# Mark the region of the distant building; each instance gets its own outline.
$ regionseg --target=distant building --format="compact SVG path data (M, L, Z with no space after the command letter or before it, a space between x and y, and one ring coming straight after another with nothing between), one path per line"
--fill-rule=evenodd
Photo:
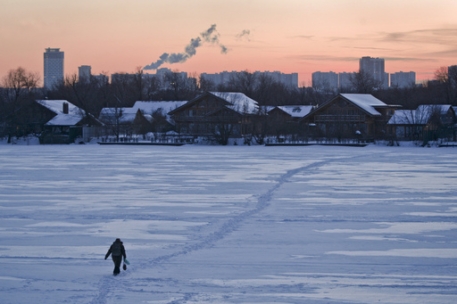
M414 86L416 82L416 73L411 71L412 72L404 72L400 71L392 74L390 74L391 83L390 84L391 87L404 88Z
M59 48L47 48L44 54L44 87L47 89L52 89L55 85L64 80L64 52L61 52Z
M84 65L79 67L78 66L78 70L79 82L89 82L91 77L91 66Z
M135 81L137 74L121 73L113 73L115 74L111 74L111 83L131 83Z
M188 77L188 76L187 72L183 72L173 71L169 69L165 68L161 68L156 71L156 77L160 78L161 84L161 88L167 90L173 89L176 87L180 87L185 86L185 85L190 83L191 80Z
M337 92L339 87L338 76L339 75L334 72L330 71L331 72L320 72L320 71L312 73L312 87L316 90L320 91L333 92Z
M368 56L362 57L359 61L359 68L360 72L364 73L372 77L373 79L381 84L381 87L386 88L388 87L388 75L385 71L385 62L383 58L374 58Z
M298 88L298 73L285 74L278 71L268 72L270 71L259 72L261 71L256 71L255 74L263 75L271 77L271 78L277 82L281 83L291 88Z
M457 87L457 65L453 65L448 67L448 77L452 86L455 87Z
M117 73L111 74L111 83L132 83L139 80L140 74L142 80L147 82L151 82L154 78L157 79L161 89L165 90L168 89L172 89L176 85L182 85L187 84L193 81L190 77L189 79L186 72L176 72L166 68L157 69L156 74L142 73L144 74L134 73ZM103 75L98 76L102 77Z
M165 77L169 77L171 74L176 75L180 78L183 79L187 79L188 77L187 72L182 72L172 71L171 69L165 68L164 68L157 69L156 74L156 75L163 78Z
M354 88L353 79L356 75L355 74L357 73L353 72L342 72L338 74L339 84L339 88L343 90L353 90Z
M91 75L92 79L94 79L97 83L100 86L108 84L109 80L109 78L108 76L103 74L98 74L100 75Z
M271 77L275 81L281 83L291 88L298 88L298 73L285 74L278 71L272 71L274 72L266 71L257 71L252 74L258 76L262 75ZM223 72L213 74L203 73L201 75L202 78L213 83L216 87L220 85L227 85L232 78L236 78L239 74L244 72L233 71L229 72L224 70Z
M214 85L216 87L220 85L224 85L228 84L234 72L230 72L224 71L222 72L213 74L203 73L200 75L204 80L212 82Z

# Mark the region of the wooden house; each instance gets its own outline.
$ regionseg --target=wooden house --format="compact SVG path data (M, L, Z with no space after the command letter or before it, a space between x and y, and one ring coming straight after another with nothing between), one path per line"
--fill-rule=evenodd
M24 129L22 133L27 134L33 133L40 136L40 143L45 144L54 144L52 143L66 144L74 142L77 137L85 138L84 129L89 133L89 129L84 127L95 126L100 126L101 122L91 115L86 113L81 109L65 100L34 100L31 104L26 107L20 109L20 116L23 120L18 122L18 128Z
M307 129L313 129L314 136L336 139L345 139L362 138L366 140L380 139L386 137L386 124L399 106L386 104L370 94L339 94L331 100L320 106L315 107L313 111L308 115L304 117L301 121Z
M302 133L300 124L298 123L313 110L313 106L307 105L285 105L283 106L269 106L265 107L265 117L260 117L258 118L263 119L267 122L266 125L267 127L266 134L270 135L275 136L280 140L284 137L291 136L298 136Z
M182 135L186 135L196 137L205 137L214 139L222 144L227 144L228 138L239 138L252 135L254 120L254 116L258 115L259 109L258 103L252 99L241 93L210 92L206 92L172 111L168 113L176 123L176 130Z
M396 140L423 140L425 141L434 140L438 138L446 138L450 140L455 140L456 134L456 114L453 106L444 104L439 104L435 105L420 105L414 110L397 110L388 122L389 131Z

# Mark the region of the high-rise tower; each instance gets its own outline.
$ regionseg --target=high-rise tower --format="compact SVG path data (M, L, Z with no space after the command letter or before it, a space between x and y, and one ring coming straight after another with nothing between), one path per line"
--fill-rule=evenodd
M334 72L330 71L331 72L322 72L319 71L312 73L312 87L317 90L326 91L330 91L337 92L338 88L338 76L339 75Z
M91 74L91 66L85 65L78 67L79 81L80 82L86 83L90 82Z
M411 71L412 72L404 72L400 71L392 74L390 74L391 83L390 84L391 87L406 88L415 86L416 80L416 73Z
M373 78L375 81L380 83L384 87L388 87L388 75L385 71L385 62L383 58L371 58L373 57L362 57L359 62L359 68L361 72Z
M44 54L44 87L47 89L52 89L54 85L64 80L64 52L61 52L59 48L47 48Z

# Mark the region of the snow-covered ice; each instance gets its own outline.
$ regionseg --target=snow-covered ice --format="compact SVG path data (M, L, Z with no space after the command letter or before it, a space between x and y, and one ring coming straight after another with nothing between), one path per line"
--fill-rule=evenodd
M102 146L94 145L40 146L0 145L0 303L355 303L457 303L457 150L453 148L421 148L368 146L363 148L314 146L302 147L225 146ZM117 236L124 241L130 266L117 277L112 276L113 265L110 259L105 261L103 256Z

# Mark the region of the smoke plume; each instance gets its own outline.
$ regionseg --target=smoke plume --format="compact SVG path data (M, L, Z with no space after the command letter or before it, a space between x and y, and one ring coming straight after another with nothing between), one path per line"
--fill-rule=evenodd
M145 70L152 69L158 69L162 64L167 63L171 64L176 63L182 63L196 54L196 49L204 43L208 43L217 45L221 48L221 53L226 54L228 51L227 47L226 47L219 42L219 34L216 30L216 24L213 24L209 29L202 33L198 37L191 39L190 43L185 47L184 52L180 53L164 53L160 56L158 60L144 67Z

